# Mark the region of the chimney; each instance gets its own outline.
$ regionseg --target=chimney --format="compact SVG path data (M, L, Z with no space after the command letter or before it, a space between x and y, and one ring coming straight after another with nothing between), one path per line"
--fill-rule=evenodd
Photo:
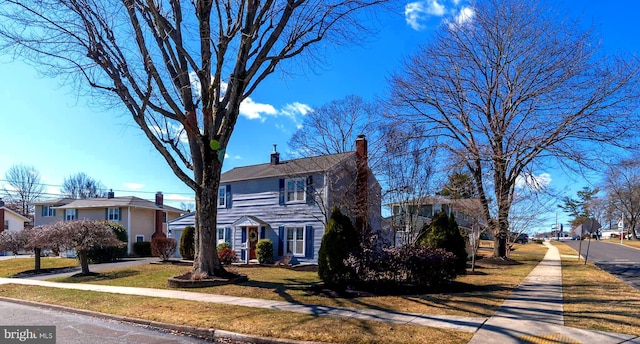
M5 209L4 207L5 203L0 198L0 233L2 233L4 231L5 227L4 228L5 214Z
M366 236L368 231L368 179L369 175L368 162L368 152L367 141L364 134L359 134L356 140L356 211L356 229L360 231L361 235Z
M271 165L278 165L280 161L279 159L280 155L277 151L276 148L277 148L277 144L274 144L274 149L271 155L270 161Z
M155 225L154 232L152 235L152 239L158 237L166 237L163 231L163 196L162 192L158 191L155 196L155 203L156 207L155 214Z
M112 189L111 188L109 192L107 192L107 198L109 199L114 198L114 193Z

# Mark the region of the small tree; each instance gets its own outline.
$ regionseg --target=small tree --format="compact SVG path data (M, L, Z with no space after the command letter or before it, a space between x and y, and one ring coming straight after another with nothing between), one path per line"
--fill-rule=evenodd
M256 245L256 253L259 264L269 264L273 263L273 244L271 240L267 239L260 239Z
M39 226L32 228L26 228L22 231L23 233L25 245L24 248L29 250L33 250L34 256L34 271L39 272L41 267L41 250L49 248L54 249L59 252L59 242L52 232L50 226Z
M81 266L83 275L90 274L87 252L95 247L120 247L124 245L116 236L112 230L102 222L83 220L65 221L56 223L47 229L51 238L55 238L55 241L59 242L61 247L75 250Z
M174 255L176 251L176 240L172 238L160 237L156 237L152 239L151 248L152 246L152 254L159 257L163 261L168 261L170 257Z
M343 215L337 207L333 207L331 216L327 225L325 235L323 236L321 246L318 253L318 272L319 276L329 288L342 289L355 280L356 274L354 270L346 265L345 260L359 249L359 237L351 221L347 216Z
M180 239L180 243L179 252L183 259L190 260L194 260L194 248L195 250L194 243L195 239L194 237L195 231L195 227L191 226L186 226L183 231Z
M428 229L424 234L421 241L424 245L434 248L442 248L452 253L457 257L456 262L456 272L459 274L464 274L466 270L466 264L467 258L466 245L465 241L460 232L459 227L452 213L449 217L442 211L435 215Z
M0 251L7 251L11 252L15 255L17 255L18 251L24 249L26 242L25 234L24 231L4 231L0 233Z

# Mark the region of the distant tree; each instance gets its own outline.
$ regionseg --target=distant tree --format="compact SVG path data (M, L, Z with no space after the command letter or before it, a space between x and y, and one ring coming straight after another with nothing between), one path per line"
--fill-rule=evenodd
M102 197L106 192L105 186L99 181L92 178L83 172L80 172L65 178L63 184L61 192L65 197L77 199L81 199Z
M29 60L43 72L55 76L62 75L89 87L97 100L125 109L179 179L195 191L196 215L195 255L193 273L204 276L226 275L216 253L215 240L217 217L217 195L225 152L240 114L240 108L270 75L277 71L291 71L291 65L285 66L288 61L306 57L314 58L313 50L331 44L357 43L365 28L359 14L388 0L286 1L239 1L231 0L209 1L86 1L36 0L30 1L4 1L0 7L0 48L14 56Z
M474 2L472 13L463 20L443 25L415 55L406 61L402 73L393 77L390 97L399 121L411 121L420 126L416 136L429 139L428 145L441 147L447 154L446 158L464 167L473 178L483 210L483 215L495 237L494 257L506 257L508 234L510 230L510 211L517 182L554 163L570 167L593 167L606 150L623 146L632 149L637 146L640 127L628 124L637 122L640 78L640 60L634 57L620 58L605 55L597 50L601 46L593 37L592 30L584 30L576 21L563 18L543 5L544 1L516 0L488 0Z
M608 199L615 210L623 216L624 220L624 225L631 233L632 239L638 240L636 230L640 225L640 160L634 159L622 161L616 165L612 165L607 172L604 182L604 188Z
M477 192L474 181L471 175L467 173L458 171L455 171L448 175L448 180L440 192L440 195L456 199L466 199L473 198L477 197Z
M34 214L34 203L41 197L45 190L45 186L42 182L40 174L36 168L32 166L22 165L14 165L9 168L5 175L5 179L9 187L3 188L8 197L8 201L17 204L17 212L24 216L28 216Z
M74 249L80 262L82 274L86 275L90 274L88 257L87 253L92 249L98 247L121 247L125 244L118 239L112 229L107 226L101 221L76 220L74 221L65 221L59 222L50 226L45 230L49 232L49 237L63 248L70 249Z
M565 211L569 215L573 217L571 221L572 229L592 218L592 203L596 196L600 191L598 188L592 189L584 186L582 190L577 191L577 198L573 198L566 196L563 198L562 203L558 207Z
M369 152L372 161L374 164L377 160L380 135L376 135L380 118L378 107L356 95L349 95L344 98L331 101L311 110L306 114L300 127L292 137L288 144L294 155L304 157L325 155L343 153L355 150L355 142L358 135L366 134L368 140L373 143Z

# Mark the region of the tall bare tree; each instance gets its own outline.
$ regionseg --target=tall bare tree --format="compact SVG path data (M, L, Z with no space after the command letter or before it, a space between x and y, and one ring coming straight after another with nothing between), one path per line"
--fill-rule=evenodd
M555 163L576 167L575 163L589 167L590 158L598 158L606 147L626 145L637 136L638 126L628 125L637 121L638 88L640 69L637 59L614 58L599 52L591 30L584 30L576 21L564 18L536 1L522 0L489 0L476 2L472 15L463 20L444 25L424 47L405 64L403 73L394 77L391 98L403 120L411 120L422 125L423 135L433 139L431 144L445 148L453 161L463 164L474 179L483 207L483 212L495 235L496 241L494 256L506 257L506 241L510 226L509 217L517 179L530 177Z
M636 160L625 160L610 167L606 175L604 182L604 188L611 205L623 216L625 228L629 228L633 239L638 239L636 230L640 225L640 161Z
M33 203L37 201L45 191L45 187L42 182L40 173L35 167L20 164L11 166L5 174L5 179L9 187L5 187L4 190L8 197L7 201L17 205L17 212L24 216L33 215L34 209Z
M65 197L81 199L101 197L106 191L106 187L99 181L82 172L79 172L64 179L63 186L61 191Z
M12 48L16 55L35 61L42 71L52 74L67 73L74 80L91 86L93 90L125 107L140 128L179 178L195 192L196 208L196 251L193 269L197 274L218 275L226 273L217 257L215 243L217 210L216 201L224 153L238 119L240 104L250 96L264 80L286 61L301 55L311 57L312 48L322 41L335 44L354 43L364 28L358 13L388 0L342 0L234 1L125 0L117 1L89 0L5 0L0 2L0 34L5 48Z

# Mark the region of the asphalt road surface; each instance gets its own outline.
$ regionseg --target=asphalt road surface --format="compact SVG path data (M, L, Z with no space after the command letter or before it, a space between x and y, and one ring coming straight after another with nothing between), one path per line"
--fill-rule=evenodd
M204 343L206 341L177 334L173 334L137 325L83 315L24 305L7 302L0 302L0 326L56 326L56 343L67 344L109 344L114 343L151 344L159 343L168 344Z
M597 240L593 240L589 243L588 239L582 241L580 254L602 269L617 277L636 288L640 290L640 250L635 248L628 247L621 245ZM563 241L577 251L581 241Z

